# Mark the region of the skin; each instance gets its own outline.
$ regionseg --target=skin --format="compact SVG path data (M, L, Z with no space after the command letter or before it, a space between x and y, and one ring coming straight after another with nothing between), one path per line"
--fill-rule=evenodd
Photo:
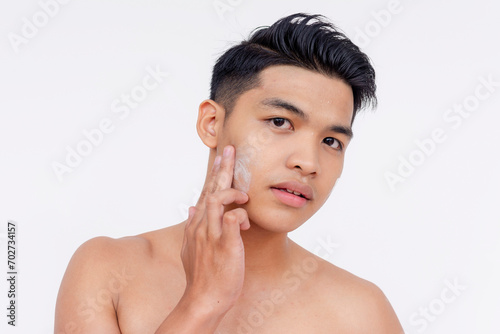
M248 192L250 186L251 178L251 174L249 168L251 161L256 158L256 151L253 146L245 146L242 148L238 148L235 158L234 172L233 179L233 187L244 192Z
M196 206L190 208L188 219L180 224L132 237L114 239L99 237L84 243L74 254L62 282L56 308L55 333L66 333L338 333L401 334L403 330L390 304L378 287L343 270L306 251L288 238L287 234L305 222L324 204L342 171L345 152L351 138L349 133L353 110L352 89L341 80L296 67L274 66L261 71L259 86L244 93L239 97L232 113L226 119L223 107L212 100L205 100L200 104L197 129L201 139L210 150L205 186ZM271 189L271 185L292 180L308 185L312 191L312 198L300 209L287 205L278 200ZM234 188L235 154L245 152L245 167L252 177L246 192Z

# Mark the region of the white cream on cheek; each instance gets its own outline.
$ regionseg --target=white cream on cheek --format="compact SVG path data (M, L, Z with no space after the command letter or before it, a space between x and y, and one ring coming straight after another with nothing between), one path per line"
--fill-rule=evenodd
M239 145L235 145L235 162L233 184L234 188L248 193L252 179L251 169L256 170L256 168L262 167L259 158L269 143L269 137L267 134L267 129L264 128L260 131L254 132L248 135L245 139L243 143Z
M234 188L246 192L248 192L250 185L251 177L251 173L249 167L251 158L249 154L244 150L236 149L235 161L234 170L234 181L233 179Z

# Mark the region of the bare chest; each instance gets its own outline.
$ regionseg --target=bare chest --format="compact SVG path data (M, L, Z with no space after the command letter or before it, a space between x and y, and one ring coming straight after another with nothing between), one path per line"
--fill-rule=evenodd
M270 290L254 298L249 298L239 303L228 312L217 329L216 334L287 333L331 333L332 318L321 307L314 298L314 294L309 294L305 291ZM173 276L170 280L158 279L152 276L136 282L127 289L120 298L117 309L117 315L120 328L123 334L135 334L154 333L161 323L175 307L182 295L185 287L184 276Z

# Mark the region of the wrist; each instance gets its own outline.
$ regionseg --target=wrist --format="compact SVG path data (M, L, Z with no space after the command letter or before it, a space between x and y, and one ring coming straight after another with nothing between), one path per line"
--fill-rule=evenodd
M234 304L225 302L208 296L202 296L198 294L194 296L186 293L182 297L177 306L189 314L195 319L202 321L206 319L212 319L219 322Z
M155 333L158 334L188 334L192 333L205 334L214 333L227 311L220 308L216 307L210 303L202 302L200 298L190 298L186 295L184 295L169 315L160 326Z

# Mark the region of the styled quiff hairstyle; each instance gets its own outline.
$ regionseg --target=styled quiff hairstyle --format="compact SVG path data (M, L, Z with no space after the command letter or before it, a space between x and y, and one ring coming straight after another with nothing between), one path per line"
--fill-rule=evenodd
M261 71L270 66L277 65L290 65L314 71L330 77L341 79L352 88L354 101L353 120L359 110L367 106L375 107L377 102L376 95L375 72L368 57L357 46L322 15L310 15L302 13L298 13L282 18L269 27L260 27L253 31L248 39L228 49L217 61L213 69L211 84L210 98L225 107L226 117L230 115L239 96L249 90L259 86L259 75Z

